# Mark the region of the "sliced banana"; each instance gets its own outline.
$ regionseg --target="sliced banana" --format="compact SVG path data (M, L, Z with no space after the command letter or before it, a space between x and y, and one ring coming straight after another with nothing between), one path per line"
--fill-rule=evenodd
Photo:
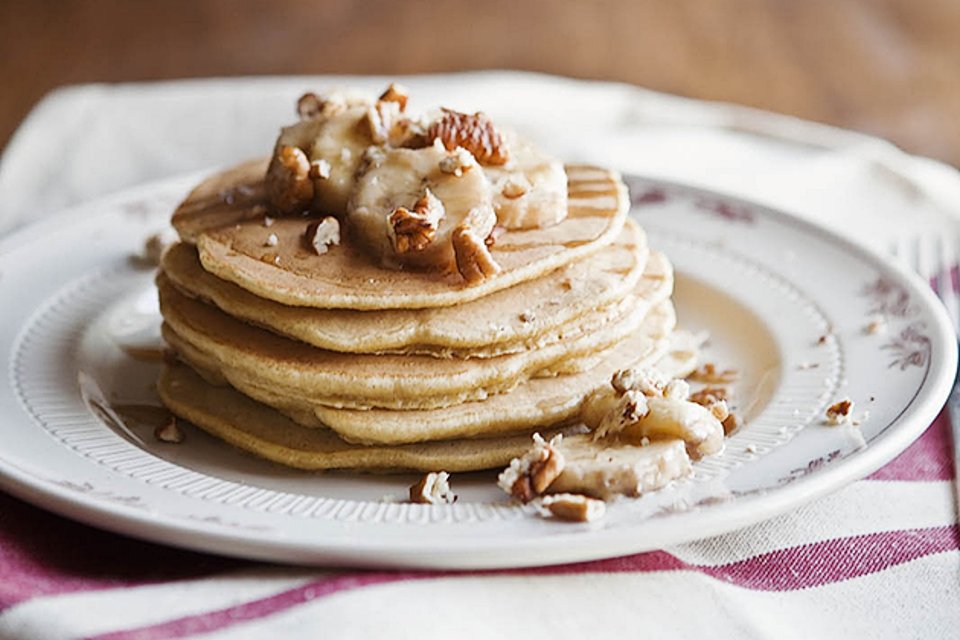
M476 236L486 239L497 222L490 186L476 160L469 153L449 152L440 144L420 149L375 148L368 151L366 164L360 169L354 194L347 207L350 231L388 264L397 264L436 269L452 269L455 261L451 235L461 226L469 227ZM398 242L398 232L419 231L425 235L409 241ZM459 170L450 173L450 158L454 158ZM394 215L401 209L405 216Z
M646 396L644 406L634 416L627 416L623 408L624 400L630 399L627 394L620 395L610 388L604 388L594 393L585 403L581 412L581 418L587 426L604 434L615 434L623 440L639 443L645 439L652 440L681 439L690 457L696 459L717 453L723 449L724 431L722 424L709 409L695 403L674 397ZM611 421L618 424L610 426Z
M567 178L562 162L540 151L531 143L512 134L507 134L510 151L510 160L504 165L483 167L492 186L494 203L499 225L509 229L526 229L550 226L561 222L567 215Z
M692 470L689 458L680 440L656 442L642 447L624 442L612 443L596 442L588 435L576 435L563 438L558 447L564 461L562 472L549 486L548 493L580 493L602 499L608 499L618 495L637 496L659 489L672 480L689 475Z

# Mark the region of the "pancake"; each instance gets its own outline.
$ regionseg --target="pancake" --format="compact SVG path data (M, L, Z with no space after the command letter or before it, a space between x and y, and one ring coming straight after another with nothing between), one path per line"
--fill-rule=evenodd
M258 385L232 371L210 372L216 366L209 357L185 349L180 356L215 385L228 383L257 400L280 410L305 427L334 429L345 440L361 443L395 444L435 440L492 436L533 430L576 420L583 399L594 390L608 383L613 373L621 368L664 362L664 373L685 375L696 366L696 360L665 357L674 351L671 333L676 321L672 303L664 302L651 311L640 330L614 348L600 365L580 374L528 380L508 393L492 396L482 401L465 403L438 409L398 411L381 409L359 410L337 409L306 401L302 398Z
M467 285L459 274L418 271L392 271L381 268L376 260L348 239L319 256L302 240L310 219L301 217L277 218L268 228L263 222L266 200L262 183L267 161L251 162L208 178L190 194L173 215L173 223L183 240L197 245L202 267L220 278L234 283L260 297L292 306L365 310L439 307L461 304L539 277L562 266L593 254L616 240L626 218L629 203L625 186L616 173L592 167L567 167L569 198L568 216L561 222L547 228L509 231L498 238L490 253L503 270L477 284ZM265 239L275 233L279 242L270 247Z
M556 330L629 295L642 275L650 287L657 286L657 280L671 278L670 265L660 253L647 258L645 235L634 222L629 220L615 242L603 252L560 268L536 280L529 281L469 303L442 308L382 310L378 312L292 307L260 298L234 284L211 275L202 268L194 247L181 242L163 254L162 270L181 291L218 307L231 316L323 349L342 352L427 354L443 357L489 357L541 347L575 331L574 327ZM579 323L575 330L588 331L609 320L599 317L592 323Z
M458 440L394 446L359 446L345 442L328 428L305 429L273 409L251 399L229 387L211 385L187 366L180 365L164 368L158 383L158 392L163 402L172 413L230 444L260 457L288 466L306 470L346 469L373 471L435 471L462 472L501 467L530 447L529 434L486 440Z
M163 336L173 348L182 352L187 346L211 356L220 371L230 370L251 382L330 406L349 408L425 409L452 405L506 391L540 371L563 360L594 354L622 340L639 328L651 305L670 296L672 281L661 280L648 299L633 295L620 317L594 330L535 350L483 359L439 359L427 356L348 354L318 349L274 334L239 321L211 306L183 295L173 286L159 278L160 306L164 319Z

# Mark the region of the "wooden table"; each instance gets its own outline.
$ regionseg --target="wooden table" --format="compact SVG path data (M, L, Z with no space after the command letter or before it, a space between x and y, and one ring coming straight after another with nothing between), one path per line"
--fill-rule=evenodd
M940 0L492 0L484 2L461 0L332 0L321 2L302 0L171 0L143 2L1 0L0 9L0 145L5 144L20 120L45 92L66 83L252 74L374 73L393 74L487 68L529 69L579 77L619 80L691 97L736 102L883 135L910 151L960 164L960 1Z

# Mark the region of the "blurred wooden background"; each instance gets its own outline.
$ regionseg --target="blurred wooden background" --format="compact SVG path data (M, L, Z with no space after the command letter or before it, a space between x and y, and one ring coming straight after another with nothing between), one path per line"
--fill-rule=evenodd
M44 93L59 85L77 82L143 80L220 75L342 73L407 73L487 68L529 69L579 77L619 80L685 96L735 102L879 134L909 150L960 164L960 2L953 0L411 0L163 0L158 2L89 0L0 0L0 146L4 145L21 119Z

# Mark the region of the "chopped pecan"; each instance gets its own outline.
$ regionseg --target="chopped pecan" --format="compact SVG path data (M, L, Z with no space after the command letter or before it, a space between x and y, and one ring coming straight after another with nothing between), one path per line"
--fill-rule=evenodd
M458 147L439 161L439 168L441 172L459 177L472 168L473 164L473 159L470 153L461 147Z
M476 234L471 227L462 225L452 233L452 242L458 271L468 284L475 284L495 275L502 270L494 259L483 239Z
M393 102L397 103L401 112L405 111L409 96L405 87L396 83L391 83L383 93L379 96L378 101Z
M647 396L638 390L628 389L620 395L611 411L606 413L594 432L594 439L599 439L623 431L627 426L637 423L649 413L649 408L647 402Z
M414 203L412 211L400 206L392 212L388 218L388 229L393 242L394 249L399 254L422 251L434 240L438 226L446 213L442 202L427 188L424 195Z
M852 420L853 402L848 399L844 399L828 407L826 411L826 419L828 425L835 426L846 424L850 424Z
M689 400L706 407L717 402L729 400L727 389L723 387L707 386L690 395Z
M314 187L309 175L310 171L310 163L305 153L298 147L284 145L278 149L271 162L266 179L267 194L270 204L278 211L283 214L290 214L299 213L310 207L314 194Z
M730 369L719 371L714 363L706 363L690 375L689 379L709 384L728 384L737 380L737 371Z
M565 461L558 448L562 436L556 436L547 443L538 433L534 435L534 445L523 457L513 459L510 464L498 477L498 485L516 499L526 503L545 492L563 471Z
M563 493L554 495L545 496L542 501L543 506L555 517L563 520L575 522L589 522L601 518L605 513L606 502L578 494Z
M340 244L340 225L338 220L330 215L321 220L310 223L306 229L305 236L308 245L313 248L318 255L322 255L328 252L330 246L335 246Z
M409 488L409 498L411 502L422 504L453 504L457 499L457 495L453 493L449 483L449 474L445 471L426 473L418 482Z
M444 115L430 126L427 132L427 141L440 140L448 151L462 147L471 153L479 163L487 165L503 165L509 160L509 153L504 138L489 119L482 113L467 114L444 108Z
M308 92L299 98L297 104L297 113L301 120L309 120L317 118L322 114L324 107L324 101L316 94L312 92Z

